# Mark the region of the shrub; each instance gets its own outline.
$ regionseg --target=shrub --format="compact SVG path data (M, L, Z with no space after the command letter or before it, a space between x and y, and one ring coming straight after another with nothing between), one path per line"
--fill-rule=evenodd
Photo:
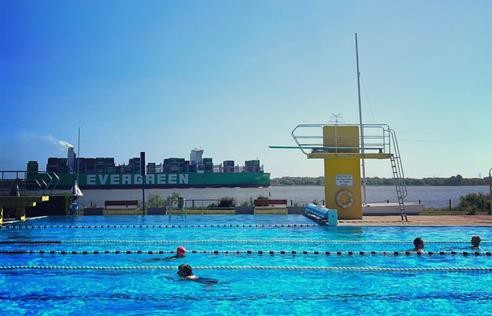
M251 196L248 200L244 200L244 201L240 203L240 206L245 207L253 206L254 204L253 199Z
M462 210L464 210L466 215L476 215L477 209L473 207L466 207Z
M480 211L488 210L490 206L490 197L488 194L476 193L471 193L460 197L458 208L463 210L469 215L473 215Z
M224 197L219 200L218 207L235 207L236 205L235 199L233 198L228 197Z
M152 194L150 195L146 206L150 208L152 208L156 207L156 208L160 207L164 207L166 202L159 194Z

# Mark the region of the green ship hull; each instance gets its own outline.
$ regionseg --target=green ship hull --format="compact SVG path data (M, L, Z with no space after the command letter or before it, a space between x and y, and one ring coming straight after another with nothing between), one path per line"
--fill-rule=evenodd
M147 174L145 178L145 188L190 188L223 187L266 187L270 186L270 173L263 173L242 172L238 173L161 173ZM138 174L80 174L78 180L79 187L83 189L122 189L141 188L143 177ZM58 181L52 178L50 187L56 189L69 189L73 186L74 180L74 175L70 174L60 174ZM29 181L42 180L49 184L51 179L45 174L30 173L27 178Z

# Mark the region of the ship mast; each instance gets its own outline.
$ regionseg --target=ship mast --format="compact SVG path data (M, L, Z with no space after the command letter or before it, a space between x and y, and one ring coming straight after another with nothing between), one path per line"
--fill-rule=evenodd
M360 88L360 76L359 65L358 46L357 33L355 33L355 42L356 54L357 76L358 98L359 116L360 134L361 152L362 174L363 201L363 205L367 204L366 195L366 182L365 163L365 159L364 135L362 115L361 99Z

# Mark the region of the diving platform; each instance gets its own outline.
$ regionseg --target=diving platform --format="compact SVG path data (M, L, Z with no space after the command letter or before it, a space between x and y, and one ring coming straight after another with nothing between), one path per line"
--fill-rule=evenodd
M269 146L273 149L291 149L300 150L309 159L322 159L324 163L325 195L326 207L330 209L337 209L339 218L344 220L361 219L364 213L378 210L380 214L397 211L400 215L402 221L407 221L405 202L407 191L399 147L395 131L386 124L339 124L299 124L292 130L291 135L297 146ZM366 207L366 201L364 161L369 159L390 160L398 203L390 207L387 205L370 208ZM361 162L362 164L364 173L361 175Z
M344 158L367 159L390 159L392 155L393 154L385 153L363 153L365 154L359 153L341 153L321 152L314 152L307 154L307 158L310 159L335 159Z

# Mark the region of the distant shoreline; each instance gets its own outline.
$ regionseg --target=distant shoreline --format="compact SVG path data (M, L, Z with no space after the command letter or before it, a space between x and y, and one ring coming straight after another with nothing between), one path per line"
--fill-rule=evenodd
M446 178L437 177L421 178L422 179L414 178L406 178L405 181L407 186L477 186L490 185L491 181L488 177L482 178L464 178L459 175ZM324 177L282 177L271 179L271 186L281 186L304 185L317 185L321 186L324 185ZM394 185L392 178L367 177L366 180L366 185L371 186L390 186Z
M446 187L450 186L457 187L463 186L461 187L470 186L489 186L489 184L472 184L452 185L441 185L421 184L423 185L417 184L407 184L407 186L416 186L414 187L425 186ZM324 186L324 184L271 184L271 186L275 187L290 186ZM367 184L367 186L394 186L394 184Z

